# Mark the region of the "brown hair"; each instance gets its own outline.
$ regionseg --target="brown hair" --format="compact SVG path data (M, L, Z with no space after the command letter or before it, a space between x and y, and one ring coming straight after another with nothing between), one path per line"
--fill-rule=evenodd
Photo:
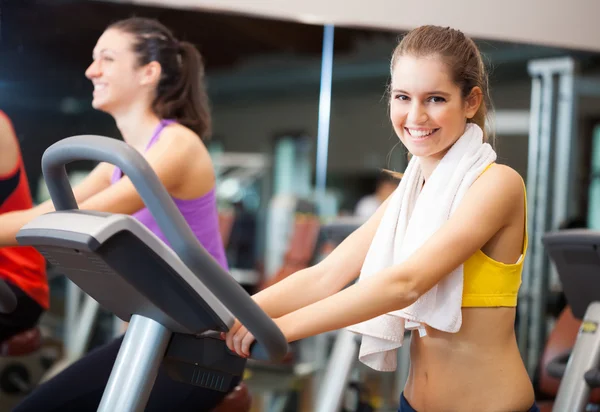
M190 128L202 138L207 138L211 132L211 118L208 95L204 82L204 67L201 55L193 44L183 41L178 41L169 29L156 20L137 17L119 21L109 26L108 29L115 29L134 36L133 52L138 55L138 64L142 66L154 61L158 62L161 66L161 77L157 86L156 95L151 107L158 117L162 119L174 119L183 125Z
M438 56L446 63L449 68L452 80L460 89L464 100L470 96L474 87L479 87L483 94L483 99L474 117L466 121L477 124L484 132L484 142L489 140L486 130L486 121L488 110L491 106L491 101L489 93L488 75L480 52L473 40L464 35L461 31L446 27L427 25L416 28L405 35L393 52L390 69L392 73L399 57L407 55L418 57Z

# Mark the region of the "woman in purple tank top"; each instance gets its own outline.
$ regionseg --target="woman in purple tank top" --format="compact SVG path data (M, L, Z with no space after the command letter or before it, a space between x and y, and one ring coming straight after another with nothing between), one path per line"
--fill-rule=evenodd
M202 140L211 134L211 121L207 95L204 83L204 69L201 56L193 44L178 41L168 29L155 20L133 18L117 22L108 27L99 39L93 53L93 61L85 73L94 85L92 107L112 116L125 142L142 153L167 190L199 241L223 268L228 269L223 244L220 236L215 195L215 176L209 154ZM96 411L122 341L121 337L87 355L38 388L14 410L17 411L56 411L61 410ZM131 214L167 244L169 244L129 179L112 165L99 164L83 182L74 188L74 194L81 208L123 214ZM146 411L212 411L227 394L176 382L161 371L156 380ZM18 227L39 214L52 210L49 202L34 209ZM233 381L231 391L240 382Z
M220 236L214 186L207 192L195 198L193 192L186 198L180 198L172 194L173 200L195 235L207 251L226 269L228 269L222 240ZM148 208L144 207L132 215L137 219L168 245L169 243L150 212ZM160 121L144 149L144 153L149 152L159 139L167 133L168 127L177 125L177 121L168 119ZM207 172L202 170L197 174L190 174L189 179L207 179L214 183L214 177L212 173L206 176ZM118 184L122 177L121 170L115 167L111 177L111 184ZM196 182L191 182L190 187L197 186Z

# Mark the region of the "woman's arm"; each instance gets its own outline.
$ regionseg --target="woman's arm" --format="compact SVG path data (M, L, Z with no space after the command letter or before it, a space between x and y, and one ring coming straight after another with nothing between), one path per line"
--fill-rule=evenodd
M13 128L12 123L4 113L0 112L0 176L6 176L14 170L17 165L19 157L19 144Z
M322 261L311 267L299 271L253 296L254 301L270 316L276 318L300 308L325 298L337 292L347 285L358 276L369 247L387 205L386 200L371 218L351 234Z
M74 189L74 193L81 209L101 211L111 213L133 214L144 206L141 198L129 178L125 177L113 185L110 184L110 175L115 167L108 164L99 164L89 176ZM198 157L199 150L197 137L178 132L177 130L165 129L160 140L147 151L145 157L148 162L168 192L176 189L189 168ZM54 210L51 199L29 210L17 211L0 215L0 247L17 245L15 237L19 229L36 217Z
M0 215L0 247L16 245L15 237L20 228L35 218L49 212L54 211L54 207L50 198L44 202L30 209L20 210L14 211ZM113 169L111 165L102 163L95 167L84 180L73 189L74 195L77 202L80 206L95 193L104 189L110 185L110 173Z
M110 186L110 178L115 166L105 163L100 163L78 184L73 188L73 192L78 205L80 205L92 196ZM36 216L53 211L55 210L51 199L49 199L33 208L32 215Z
M521 177L509 167L496 167L491 169L473 184L454 214L428 241L403 263L388 268L331 296L276 319L288 342L353 325L392 311L403 309L411 304L481 248L501 229L511 223L515 212L524 205L524 191ZM247 356L253 337L242 329L236 336L228 337L228 345L239 354Z
M11 212L4 215L0 215L0 245L12 245L14 242L14 237L20 228L26 223L35 217L53 210L53 203L49 200L31 209ZM0 112L0 175L7 175L14 172L18 162L20 150L19 143L10 120L4 113ZM110 165L102 164L94 169L74 190L74 194L76 199L79 203L89 198L92 194L101 190L109 185L109 171Z
M370 219L351 234L322 261L316 265L299 271L253 296L254 301L272 318L278 318L289 313L322 300L341 290L358 276L372 240L387 207L388 201L387 199ZM228 347L233 350L234 345L233 340L243 336L247 331L237 319L228 333L223 335L227 342Z

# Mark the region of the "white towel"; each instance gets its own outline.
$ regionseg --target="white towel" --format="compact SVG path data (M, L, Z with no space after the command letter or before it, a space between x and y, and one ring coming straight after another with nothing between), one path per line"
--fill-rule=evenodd
M464 133L441 160L425 184L418 157L413 156L398 187L392 195L362 266L359 282L392 265L400 264L418 249L447 220L457 207L467 190L486 168L496 160L496 154L491 146L483 141L483 132L477 125L468 123ZM392 371L396 369L397 358L396 349L402 345L405 329L418 329L421 336L425 335L424 324L441 331L454 333L460 329L462 320L461 312L463 283L463 269L461 265L410 306L349 327L349 331L363 334L359 355L360 361L374 369L382 371Z

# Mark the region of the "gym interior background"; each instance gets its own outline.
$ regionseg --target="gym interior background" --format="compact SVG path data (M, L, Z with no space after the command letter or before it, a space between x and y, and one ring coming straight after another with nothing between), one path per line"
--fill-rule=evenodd
M47 197L41 178L40 157L50 144L69 136L90 133L120 138L111 118L91 108L92 85L84 76L97 38L109 23L133 15L156 18L172 29L178 37L195 44L204 57L214 120L214 133L209 145L220 177L219 203L224 215L231 211L228 256L237 270L256 271L268 278L284 263L294 225L280 215L315 211L314 192L323 37L323 26L228 14L176 9L167 7L151 7L105 1L43 0L5 0L1 2L0 51L0 107L13 120L22 148L36 202ZM402 170L406 163L406 152L398 145L387 115L386 87L389 80L389 57L402 32L336 27L335 33L327 177L327 199L321 207L328 217L352 215L358 199L373 192L380 169ZM499 160L517 169L527 183L530 172L543 173L531 166L532 75L529 66L532 61L569 58L576 64L577 75L592 79L600 74L600 53L588 51L477 38L489 66ZM600 121L600 95L579 95L572 122L577 123L576 150L570 159L574 175L568 216L564 220L578 217L591 221L594 162L592 156L596 124ZM558 310L551 305L560 303L560 284L546 265L548 283L541 282L547 293L542 316L536 319L544 336L551 329ZM63 315L63 280L58 276L53 282L52 309L48 322ZM69 167L74 179L90 170L93 164L77 162ZM308 241L309 261L319 258L315 242ZM287 222L283 229L269 229L269 222L281 218ZM556 145L551 145L548 157L556 159ZM534 376L537 362L529 358L530 371ZM102 341L102 333L96 334L90 346ZM550 202L555 192L549 190L544 201ZM539 342L532 350L539 355L541 346ZM292 206L281 199L295 198ZM282 246L271 238L286 240Z

